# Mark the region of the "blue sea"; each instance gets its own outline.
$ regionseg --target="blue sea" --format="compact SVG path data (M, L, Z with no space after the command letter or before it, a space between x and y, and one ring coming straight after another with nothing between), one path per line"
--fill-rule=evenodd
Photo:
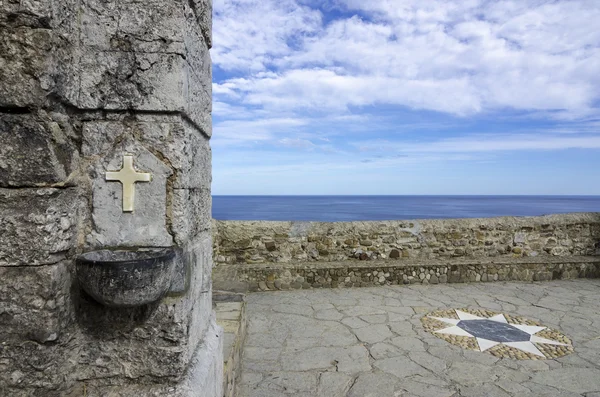
M600 196L213 196L213 218L220 220L324 221L329 222L344 221L454 218L470 218L508 216L536 216L550 214L577 212L600 212Z

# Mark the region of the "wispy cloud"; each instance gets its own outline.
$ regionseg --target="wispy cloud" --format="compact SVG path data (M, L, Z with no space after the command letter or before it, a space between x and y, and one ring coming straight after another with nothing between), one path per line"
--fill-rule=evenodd
M388 151L392 150L402 153L475 153L513 151L535 151L581 149L600 149L600 136L581 136L577 137L571 136L527 135L498 135L491 137L484 135L451 138L419 143L404 142L400 143L387 141L368 141L353 144L361 151Z

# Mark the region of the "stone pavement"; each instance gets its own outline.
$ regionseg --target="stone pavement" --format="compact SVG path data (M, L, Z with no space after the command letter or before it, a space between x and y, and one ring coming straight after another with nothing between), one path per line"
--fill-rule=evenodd
M537 283L454 284L430 286L395 286L354 289L333 289L256 293L247 295L248 330L243 355L243 371L239 391L241 397L319 396L323 397L452 396L575 396L600 397L600 280L583 280L579 279ZM519 360L494 356L493 349L483 352L463 349L424 330L422 318L432 311L460 308L503 313L509 318L525 317L551 329L560 331L571 340L575 351L557 359L533 359Z

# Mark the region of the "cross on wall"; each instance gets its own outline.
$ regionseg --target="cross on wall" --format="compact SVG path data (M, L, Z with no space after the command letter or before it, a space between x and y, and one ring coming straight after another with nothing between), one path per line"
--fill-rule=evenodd
M152 178L152 173L137 172L133 165L133 155L127 154L123 156L123 167L118 171L107 171L105 177L105 181L117 181L121 183L122 187L122 208L123 212L133 212L135 199L135 182L151 182Z

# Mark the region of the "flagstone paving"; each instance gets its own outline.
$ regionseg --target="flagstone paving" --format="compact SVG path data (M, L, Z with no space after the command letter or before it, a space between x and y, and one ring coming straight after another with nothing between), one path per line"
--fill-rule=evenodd
M530 396L566 397L571 396L600 397L600 280L565 280L540 283L502 283L454 284L430 286L395 286L353 289L333 289L256 293L247 295L248 327L242 362L243 369L239 391L240 397L346 397L371 397ZM490 346L465 335L451 336L471 341L462 343L438 337L433 330L424 328L428 314L458 308L457 320L440 328L450 327L462 319L491 318L496 321L530 325L520 327L533 335L539 328L547 328L530 341L549 340L561 341L560 345L535 344L539 350L527 349L510 351L511 342ZM464 323L458 326L469 329L479 337L480 328L491 324L495 333L511 327L493 325L491 319L480 324ZM553 345L565 349L560 358L551 358ZM486 334L491 339L501 341L496 335ZM466 310L475 316L470 317L459 310Z

